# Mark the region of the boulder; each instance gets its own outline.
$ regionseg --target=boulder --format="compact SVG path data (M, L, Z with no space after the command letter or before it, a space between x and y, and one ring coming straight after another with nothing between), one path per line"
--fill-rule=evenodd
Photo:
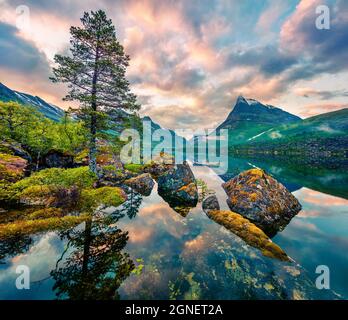
M125 184L129 186L134 190L144 196L149 196L154 186L154 182L150 174L149 173L145 173L143 174L129 179L125 181Z
M6 154L0 153L0 181L3 181L8 183L12 183L17 181L23 178L28 164L28 161L20 157L8 154Z
M74 165L74 156L60 151L52 150L45 155L43 159L43 163L46 168L72 168Z
M253 169L242 173L222 185L228 196L227 202L231 210L240 214L249 219L269 234L271 234L283 229L297 213L301 210L301 206L297 199L280 183L261 169Z
M40 206L62 208L76 208L80 199L80 190L74 186L69 188L53 186L41 185L36 185L28 188L23 191L20 195L20 203L27 205L34 206Z
M158 177L158 191L159 195L173 207L185 206L188 207L196 207L198 200L198 191L197 187L196 180L187 162L183 162L185 163L173 166L170 170L163 174Z
M203 211L206 213L211 210L220 210L220 207L217 196L215 195L211 195L209 196L203 200L202 207Z
M122 184L127 178L128 180L128 175L122 170L116 168L112 166L106 166L102 167L98 167L98 174L99 178L98 182L98 186L114 186Z
M175 160L173 156L163 152L159 154L160 155L154 157L151 162L146 164L144 170L147 173L149 173L156 179L163 174L174 168L175 164Z
M111 166L115 168L117 170L123 170L123 165L119 157L118 156L111 153L99 153L97 157L97 165L100 167L107 166Z
M238 236L243 240L249 245L260 250L263 255L265 256L283 261L290 261L290 259L287 255L279 246L272 242L266 234L259 228L248 220L244 218L240 215L234 212L228 211L210 210L207 214L212 220L221 225Z
M32 162L32 158L28 152L24 150L20 143L19 143L12 141L1 141L0 144L0 152L7 154L10 154L25 159L28 163Z

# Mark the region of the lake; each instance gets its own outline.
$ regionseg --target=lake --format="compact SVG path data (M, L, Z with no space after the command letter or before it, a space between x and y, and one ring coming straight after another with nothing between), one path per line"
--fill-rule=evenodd
M149 197L143 197L129 190L127 203L118 208L108 208L97 213L96 218L69 230L20 237L0 242L0 299L106 299L110 298L131 299L347 299L348 292L348 178L346 169L299 166L270 160L261 162L250 159L231 159L228 173L222 176L217 175L213 168L202 166L191 166L196 178L204 180L210 189L214 190L223 209L228 209L226 202L227 196L221 187L222 183L242 171L255 167L264 169L282 183L296 196L304 209L282 231L273 236L272 240L284 250L294 261L284 262L265 257L258 249L250 246L237 236L208 218L201 208L201 204L187 212L175 212L157 193L157 184ZM18 290L15 285L17 275L16 267L20 265L27 265L30 269L30 290ZM315 284L317 276L316 267L326 265L330 270L330 290L318 290ZM136 268L129 274L132 265Z

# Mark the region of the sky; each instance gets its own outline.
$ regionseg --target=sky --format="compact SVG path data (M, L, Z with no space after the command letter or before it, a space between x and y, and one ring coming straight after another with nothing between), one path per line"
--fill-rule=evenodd
M63 108L71 107L71 102L61 101L66 93L66 87L49 82L55 53L69 53L69 29L71 25L79 25L84 11L103 9L115 24L118 39L131 58L127 76L142 108L140 114L149 116L163 127L171 129L212 129L222 122L233 108L236 98L240 95L273 105L304 118L348 107L348 0L342 0L114 0L51 0L0 0L0 81L12 89L36 95ZM315 11L320 4L328 6L330 14L330 30L316 28L316 20L320 14Z

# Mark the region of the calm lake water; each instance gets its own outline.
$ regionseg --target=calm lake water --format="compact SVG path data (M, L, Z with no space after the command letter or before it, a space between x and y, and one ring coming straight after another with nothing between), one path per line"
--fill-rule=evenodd
M215 190L222 208L227 209L225 192L221 189L221 183L242 171L256 166L265 169L289 188L302 204L303 209L282 232L272 238L295 262L283 262L264 257L259 250L248 245L240 238L208 218L202 210L200 204L186 215L175 211L158 195L156 186L148 198L134 193L129 193L129 201L119 209L109 208L98 215L108 218L102 223L95 221L64 232L51 232L1 243L0 280L0 299L39 299L109 297L110 288L116 289L120 299L335 299L346 299L348 295L348 182L346 170L328 170L309 167L293 168L288 165L232 159L228 174L219 177L211 168L196 166L192 168L196 177L205 181L210 189ZM28 265L31 271L31 290L17 290L15 285L17 265ZM318 290L315 285L316 275L315 270L318 265L326 265L330 268L331 290ZM137 267L128 277L123 271L133 262Z

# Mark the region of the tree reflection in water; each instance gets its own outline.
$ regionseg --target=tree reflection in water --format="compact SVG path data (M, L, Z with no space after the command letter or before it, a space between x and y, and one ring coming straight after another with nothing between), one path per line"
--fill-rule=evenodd
M128 240L128 233L117 228L116 224L119 219L111 218L109 215L105 217L101 211L85 222L84 229L76 229L64 232L61 236L69 240L67 247L61 258L57 261L56 268L51 275L56 282L53 288L56 291L57 299L90 300L88 299L99 300L119 299L118 289L122 283L130 274L134 268L134 265L128 254L122 251L126 245Z
M6 263L4 262L5 258L13 257L28 251L30 246L33 242L32 238L28 236L24 235L17 235L4 240L0 240L0 265Z
M135 218L138 212L143 199L141 195L130 188L125 186L124 189L127 195L127 200L120 206L116 208L111 212L110 216L114 219L119 219L125 216L126 215L130 219L131 219Z

